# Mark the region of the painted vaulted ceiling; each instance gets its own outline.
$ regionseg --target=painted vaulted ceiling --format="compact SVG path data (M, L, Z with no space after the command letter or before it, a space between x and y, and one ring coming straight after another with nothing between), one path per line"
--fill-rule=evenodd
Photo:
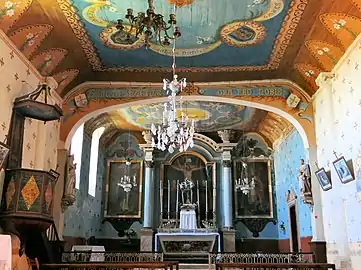
M282 78L294 81L312 95L317 90L313 80L320 72L331 70L351 43L361 31L361 0L187 0L155 0L155 11L167 16L170 12L173 4L177 4L177 19L183 35L177 43L177 67L181 76L185 76L191 81L233 81ZM58 92L63 96L75 86L86 81L150 81L159 82L167 73L171 64L170 51L168 47L163 47L153 44L149 50L145 49L141 38L130 45L125 45L123 36L116 31L114 23L120 18L124 19L127 8L131 7L137 12L146 10L146 0L2 0L0 4L0 27L40 72L41 74L54 76L59 84Z
M266 140L270 147L279 138L289 133L293 128L292 124L278 115L250 107L225 103L205 101L189 101L182 104L190 119L195 121L196 131L204 133L218 141L220 140L217 135L216 131L223 129L232 129L240 134L247 132L257 133ZM87 134L91 134L94 130L102 126L106 128L104 135L106 141L112 141L113 137L119 135L120 133L129 131L137 133L142 142L141 130L150 129L151 123L161 124L163 108L163 103L154 103L152 104L132 106L102 114L87 121L85 126Z

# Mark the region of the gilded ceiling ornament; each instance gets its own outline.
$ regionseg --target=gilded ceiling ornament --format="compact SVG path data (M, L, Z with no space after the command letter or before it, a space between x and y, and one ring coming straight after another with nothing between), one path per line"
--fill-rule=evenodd
M174 5L179 8L189 5L193 4L194 0L168 0L168 3L172 5Z

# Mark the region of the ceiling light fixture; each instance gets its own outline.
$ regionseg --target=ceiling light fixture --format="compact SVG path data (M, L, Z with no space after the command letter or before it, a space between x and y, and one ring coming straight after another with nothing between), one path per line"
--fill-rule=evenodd
M168 94L168 101L164 103L164 107L162 124L157 127L153 124L151 125L152 139L152 147L156 148L162 151L168 150L169 153L173 153L175 149L179 149L180 152L186 151L188 148L192 148L194 145L193 137L195 132L195 124L194 120L189 121L188 115L183 111L182 102L182 98L179 99L179 108L177 109L177 104L176 95L184 90L183 89L187 86L185 78L178 80L178 76L175 71L176 67L176 59L175 55L176 47L176 43L174 38L172 52L173 61L172 66L173 80L171 81L163 78L163 90ZM180 119L177 118L177 110L180 112ZM175 4L174 6L174 15L175 13Z
M119 18L116 28L121 32L126 31L127 41L132 44L132 36L138 39L139 35L144 35L145 45L149 49L151 39L155 39L160 44L163 46L169 46L171 42L169 41L181 37L180 27L175 26L177 22L175 12L175 4L174 6L173 13L169 15L168 23L164 20L164 16L161 14L156 14L155 9L153 4L153 0L148 0L148 8L146 13L142 12L138 12L137 16L133 16L133 9L128 7L127 12L125 17L129 22L129 26L127 27L123 24L123 20ZM173 34L169 36L168 32L171 28L173 30ZM154 30L154 36L152 35Z

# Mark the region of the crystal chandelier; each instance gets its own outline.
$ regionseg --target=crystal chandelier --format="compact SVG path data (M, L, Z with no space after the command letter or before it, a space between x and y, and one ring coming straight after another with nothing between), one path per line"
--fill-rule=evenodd
M129 8L127 10L127 14L125 17L129 22L130 26L126 34L128 43L132 43L132 34L136 39L140 35L144 34L145 44L147 48L150 47L150 41L153 36L152 29L154 32L154 37L161 45L165 46L169 46L171 40L181 37L180 27L175 26L177 22L175 12L175 4L174 7L174 12L169 15L168 23L164 20L164 16L161 14L156 14L155 9L153 4L153 0L148 0L148 8L146 13L142 12L138 12L137 16L133 16L133 9ZM116 27L120 32L124 31L125 27L123 24L123 20L119 19ZM168 34L169 29L173 29L173 33L172 36Z
M162 151L168 150L169 153L173 153L175 149L179 149L180 152L186 151L188 148L192 148L194 145L193 137L195 132L195 124L194 119L190 121L187 114L183 111L182 104L182 98L179 99L179 108L177 108L177 102L176 97L186 86L186 80L185 78L178 80L178 76L175 71L176 65L175 58L176 43L174 39L172 53L173 61L172 65L173 77L172 81L163 78L163 89L168 96L168 101L164 103L164 107L162 124L157 127L153 124L151 125L152 139L152 147L156 148ZM180 111L180 119L177 118L177 110Z
M241 171L241 177L236 180L235 185L236 190L237 190L241 191L244 195L248 195L251 190L254 189L255 186L254 177L251 178L251 181L249 181L247 166L247 163L246 163L242 161L242 167L243 167Z

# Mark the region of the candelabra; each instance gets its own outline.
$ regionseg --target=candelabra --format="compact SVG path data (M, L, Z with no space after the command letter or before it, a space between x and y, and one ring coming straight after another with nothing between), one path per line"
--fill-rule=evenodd
M169 46L171 40L181 37L180 27L175 26L177 22L175 12L175 4L173 13L169 15L168 23L164 20L164 16L161 14L156 14L155 9L153 4L153 0L148 0L148 8L146 13L142 12L138 12L137 16L133 16L133 9L129 8L127 9L127 13L125 17L129 22L130 26L128 31L126 32L127 40L131 44L131 37L134 33L137 39L139 35L144 34L145 44L147 48L150 46L150 41L153 36L153 30L155 35L155 39L163 46ZM124 31L125 27L123 24L123 20L119 19L116 27L120 31ZM173 31L172 36L167 33L172 27Z
M243 166L241 173L241 178L238 178L235 183L235 186L236 190L240 190L244 195L248 195L251 190L255 188L255 181L253 176L251 179L251 181L249 181L247 169L247 164L244 162L242 162L242 168Z
M168 93L168 101L164 103L164 107L162 125L156 127L153 123L151 126L151 131L153 135L152 140L152 147L164 151L168 148L169 153L173 153L176 148L178 148L180 152L186 151L188 148L192 148L194 145L193 137L195 132L195 125L194 120L189 121L188 115L182 110L182 100L180 97L180 120L177 119L177 108L176 95L182 91L186 86L186 78L178 80L178 76L174 74L173 80L169 81L165 79L163 80L164 84L163 89Z
M120 183L119 181L118 186L121 186L126 193L130 192L132 189L132 188L137 186L136 178L135 174L133 177L126 175L125 175L120 178Z

